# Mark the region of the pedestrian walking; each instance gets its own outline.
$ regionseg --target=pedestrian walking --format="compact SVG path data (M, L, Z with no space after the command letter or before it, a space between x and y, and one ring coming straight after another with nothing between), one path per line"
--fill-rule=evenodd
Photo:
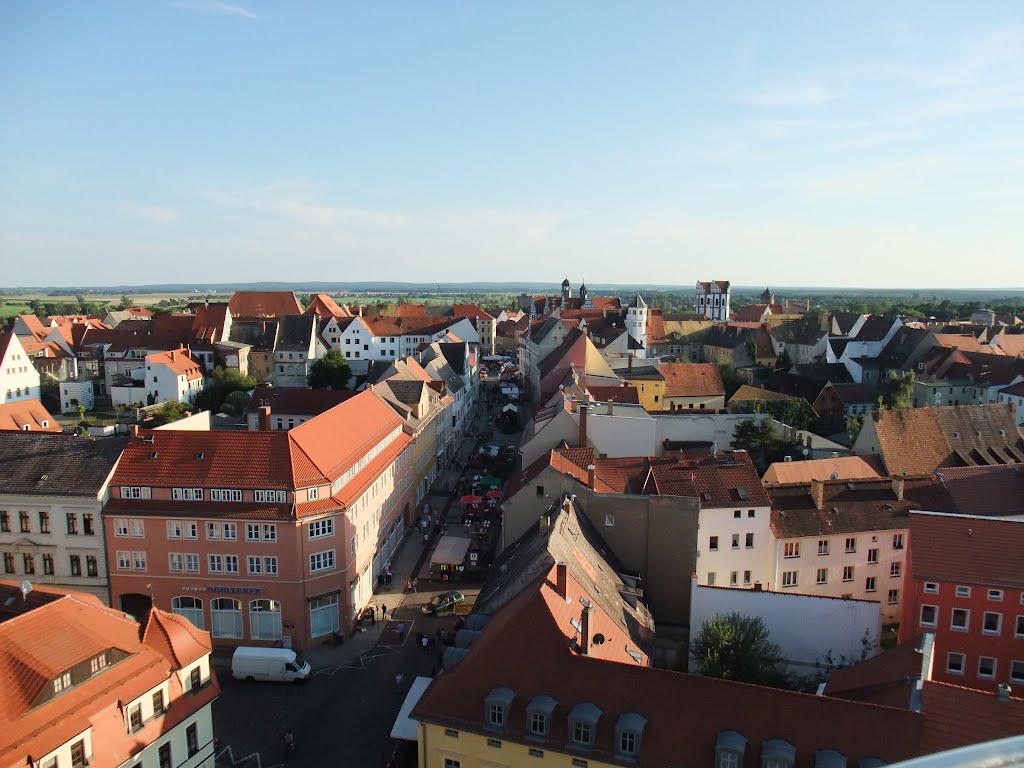
M382 614L382 620L387 621L387 608L386 604L382 604L381 610Z
M418 578L413 578L412 581L412 589L413 593L417 593L418 589Z
M410 578L408 579L407 580L407 584L406 589L407 593L411 593L413 590L413 586L412 579Z

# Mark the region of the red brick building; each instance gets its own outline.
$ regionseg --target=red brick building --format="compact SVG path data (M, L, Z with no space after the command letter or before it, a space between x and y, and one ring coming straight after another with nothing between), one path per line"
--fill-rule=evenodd
M289 431L225 432L145 431L130 439L111 484L111 499L104 513L112 604L138 616L152 605L185 616L200 628L209 628L215 644L283 644L302 649L337 630L349 631L355 616L371 599L374 583L404 534L403 515L410 493L411 442L395 412L368 390Z
M921 632L935 632L934 680L995 692L999 684L1024 685L1024 520L912 511L910 518L909 574L900 632L901 640L909 640Z

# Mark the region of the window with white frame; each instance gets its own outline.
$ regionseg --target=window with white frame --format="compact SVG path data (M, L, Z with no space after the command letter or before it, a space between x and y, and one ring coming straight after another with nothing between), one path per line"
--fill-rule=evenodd
M964 671L965 657L963 653L955 652L949 652L947 655L947 673L962 675Z
M233 502L241 502L243 499L243 495L241 489L211 489L210 496L212 501Z
M857 548L856 544L856 540L855 536L850 538L846 538L845 545L845 550L847 554L855 553Z
M147 571L147 565L146 552L136 551L132 553L133 566L133 570L142 571Z
M333 593L311 599L309 604L311 636L316 638L339 630L340 625L339 602L339 593Z
M172 572L182 572L184 569L184 559L182 553L169 553L169 570Z
M870 564L874 564L878 563L879 559L879 550L876 548L869 548L867 555L867 562Z
M254 556L250 555L247 559L248 565L248 575L260 575L262 572L262 556Z
M259 599L250 602L250 631L252 639L267 640L279 640L282 636L282 626L281 603L273 600Z
M278 560L277 556L264 556L263 563L264 575L269 576L278 576Z
M203 488L172 488L172 500L179 500L198 501L203 499Z
M904 536L902 533L893 534L893 549L904 549Z
M173 598L171 602L172 612L182 616L187 619L195 626L201 630L205 629L204 624L203 604L201 600L197 598L189 596L178 596Z
M229 541L233 541L237 540L237 523L223 523L221 532L224 540Z
M262 503L287 503L287 491L279 490L256 490L254 493L254 501Z
M243 638L243 623L240 600L228 598L216 598L211 601L211 637L232 638Z
M795 587L798 583L798 571L786 571L782 573L782 587Z
M335 568L335 549L322 552L316 553L309 555L310 568L310 572L314 573Z
M951 621L951 629L955 631L966 632L969 628L969 621L970 613L969 609L954 608L952 612Z
M120 537L129 537L129 528L127 519L115 519L114 522L115 536Z
M308 535L309 539L316 539L334 535L334 518L327 518L320 520L316 520L309 523L308 530Z
M828 555L829 553L830 545L829 540L825 539L826 540L818 540L818 555L821 556Z
M257 523L248 523L246 526L246 540L251 542L256 541L260 541L260 525Z
M967 598L971 597L971 587L958 585L955 590L955 595L959 598Z
M224 555L224 573L237 575L239 572L239 560L237 555Z
M889 589L888 591L887 600L888 604L892 605L898 603L898 599L899 589Z
M131 554L127 551L117 551L117 568L120 570L131 570Z
M923 591L928 594L939 594L939 584L935 582L925 582L923 587Z
M262 524L261 529L262 540L269 542L277 542L277 529L276 524Z
M989 589L988 592L987 597L989 601L1003 601L1003 591L999 589Z
M983 634L995 636L1001 634L1002 614L997 612L993 612L985 611L983 617Z
M828 568L818 568L816 576L816 584L826 584L828 580Z
M208 554L208 571L212 574L218 574L223 572L223 557L219 554Z
M307 489L307 500L317 500L319 497L319 487L312 487Z
M130 519L129 524L130 536L134 538L144 538L145 535L144 530L144 521L140 519Z
M843 581L853 581L853 565L843 565Z
M1024 660L1012 660L1010 666L1010 681L1014 683L1024 683Z
M122 486L120 489L120 498L137 499L147 499L151 498L151 490L149 487L131 486Z
M876 577L871 576L865 578L865 591L870 592L876 591Z
M995 677L997 666L996 658L983 656L979 657L978 666L978 671L977 676L981 679L992 679Z
M901 569L902 563L898 561L890 563L890 577L901 577Z
M215 522L207 522L206 527L206 536L207 540L219 540L221 536L220 524Z
M796 558L800 556L800 542L786 542L784 545L784 558Z
M938 607L934 605L921 605L920 625L924 627L934 627L937 625Z
M1016 617L1015 638L1019 639L1024 637L1024 616L1018 614Z

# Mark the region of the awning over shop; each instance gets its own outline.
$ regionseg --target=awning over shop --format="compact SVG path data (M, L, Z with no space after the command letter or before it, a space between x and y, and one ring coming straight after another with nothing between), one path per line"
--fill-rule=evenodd
M517 406L511 403L507 403L502 409L502 412L517 412L518 410Z
M431 563L438 564L461 564L466 556L471 542L469 538L451 535L446 535L441 537L431 557Z
M421 698L431 681L431 677L418 676L414 680L401 707L391 731L391 738L417 742L417 722L408 717Z

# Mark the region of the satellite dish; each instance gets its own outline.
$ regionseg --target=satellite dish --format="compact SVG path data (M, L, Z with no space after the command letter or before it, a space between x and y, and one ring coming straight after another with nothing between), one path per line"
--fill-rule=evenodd
M22 580L19 586L21 593L22 591L23 598L27 598L28 594L32 591L33 588L31 583L27 580Z

